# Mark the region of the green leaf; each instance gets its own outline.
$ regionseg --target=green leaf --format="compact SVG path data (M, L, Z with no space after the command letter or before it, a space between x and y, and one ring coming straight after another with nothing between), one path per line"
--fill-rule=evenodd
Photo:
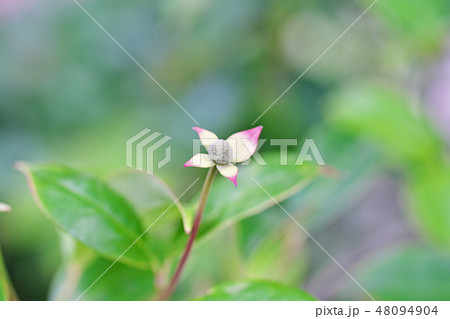
M204 296L199 298L199 300L210 301L312 301L316 299L307 293L297 288L270 281L258 281L244 281L228 282L220 284L210 289L210 291Z
M94 256L93 258L85 259L82 261L73 261L69 263L64 263L57 272L50 288L50 300L81 300L104 301L132 301L149 300L154 292L154 276L152 271L133 268L124 264L117 263L110 267L113 261ZM100 280L96 281L100 276Z
M88 176L69 168L57 165L27 165L20 162L17 167L26 175L35 200L45 215L64 231L87 246L95 250L108 258L115 259L122 255L143 232L140 222L134 209L124 198L98 179ZM140 240L121 257L120 261L138 267L149 267L150 259L150 253L143 241Z
M450 247L450 202L449 198L450 188L450 167L444 163L440 165L435 161L435 165L424 170L416 172L408 182L408 186L410 202L410 211L412 212L414 220L419 229L423 231L425 235L435 243L443 246Z
M123 173L114 175L109 181L112 187L125 196L133 205L138 211L140 218L144 225L149 225L166 210L170 209L178 213L182 220L185 232L189 233L192 222L186 212L180 201L172 190L163 180L156 176L149 176L138 172L128 171ZM169 215L171 211L167 211L166 214ZM168 207L173 206L173 209Z
M344 214L371 189L374 182L378 180L382 168L380 164L380 156L376 154L374 149L347 135L320 126L308 133L318 146L326 162L331 164L338 171L336 178L319 178L306 188L288 200L283 206L310 232L319 232ZM285 282L299 282L306 262L304 241L305 233L285 214L277 206L263 214L243 220L238 224L239 245L242 255L246 257L248 270L245 276L251 278L265 278Z
M290 219L280 218L279 211L277 215L283 222L279 226L269 230L262 236L258 238L259 240L255 248L251 251L249 255L245 255L245 278L253 278L273 280L288 284L300 282L307 269L308 263L307 252L309 248L305 245L306 239L306 234Z
M188 233L192 223L184 208L171 189L161 180L155 176L150 177L141 173L126 172L112 176L109 180L111 186L126 197L138 211L139 217L146 229L151 226L151 228L146 232L145 237L151 250L159 259L162 263L170 251L167 243L173 243L178 235L178 230L182 234ZM183 230L180 226L180 215L183 222Z
M364 270L358 279L362 285L373 295L376 300L412 301L425 300L450 300L450 291L449 287L450 279L450 253L438 251L428 248L419 248L415 247L393 252L384 256L379 256L374 260L367 262L370 266Z
M329 120L339 129L357 136L365 137L380 147L385 158L393 160L393 164L402 170L408 178L407 183L412 204L411 208L414 218L421 229L425 230L425 234L435 242L450 246L450 235L448 231L450 225L448 193L450 189L450 167L445 163L443 145L424 117L413 113L406 99L399 94L395 93L388 89L374 86L366 86L346 91L330 99L331 112L329 114Z
M378 144L390 158L402 163L402 167L416 165L422 166L426 162L431 163L442 154L442 144L425 118L413 113L406 98L388 88L372 85L360 85L331 96L329 103L328 121L341 130L356 136L361 136Z
M448 0L435 0L431 1L415 0L394 0L377 3L374 7L374 10L378 11L383 18L389 25L390 30L397 30L406 37L399 39L410 41L415 45L421 47L428 45L432 48L442 40L446 33L448 22L450 15L450 6Z
M299 192L307 186L319 176L319 167L315 164L310 164L306 163L302 166L298 166L294 165L296 158L291 158L286 166L280 165L280 154L276 152L272 153L265 153L263 157L268 165L262 166L252 162L248 167L239 166L238 185L237 189L226 179L219 175L217 176L208 199L205 210L205 216L199 231L199 239L216 231L234 224L241 220L258 214L277 204L274 200L281 202ZM191 214L194 213L196 206L196 200L191 206ZM264 189L261 188L258 184L259 183Z
M307 135L312 136L315 142L319 147L326 162L332 165L337 170L335 178L326 178L317 179L303 191L297 194L290 199L286 208L298 213L298 217L309 232L318 232L327 227L345 214L369 192L380 177L385 171L379 152L373 147L353 136L320 126Z

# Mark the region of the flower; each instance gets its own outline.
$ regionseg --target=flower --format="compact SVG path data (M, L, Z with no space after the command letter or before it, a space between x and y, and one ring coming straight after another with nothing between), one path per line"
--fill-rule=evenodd
M259 126L248 130L235 133L225 140L220 139L213 133L205 129L198 127L192 127L198 134L202 144L208 152L208 154L199 153L195 155L188 161L184 165L184 167L197 167L206 168L216 166L219 172L224 176L233 182L237 188L237 177L238 169L234 164L248 160L256 150L260 134L263 127Z

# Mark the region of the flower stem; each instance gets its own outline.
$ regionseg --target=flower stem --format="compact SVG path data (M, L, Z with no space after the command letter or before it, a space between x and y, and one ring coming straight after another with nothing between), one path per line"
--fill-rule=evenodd
M189 256L198 232L201 221L206 203L212 183L217 172L216 166L212 166L209 170L204 183L201 193L195 217L192 229L182 257L173 276L169 285L165 291L161 295L160 300L168 300L171 296L175 288Z

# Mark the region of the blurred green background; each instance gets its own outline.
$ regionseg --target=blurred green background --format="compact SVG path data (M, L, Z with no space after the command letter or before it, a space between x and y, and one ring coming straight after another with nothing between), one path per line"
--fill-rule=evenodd
M264 125L261 138L313 138L327 163L340 171L340 179L322 179L283 204L340 263L378 299L431 299L450 300L450 169L448 151L450 136L450 2L446 0L380 0L255 125ZM183 168L182 164L191 156L194 123L91 19L71 0L62 1L0 0L0 201L12 205L12 213L0 214L0 242L8 271L20 298L24 300L48 299L50 282L61 259L57 232L33 202L24 177L12 167L15 161L59 162L106 178L110 172L125 167L125 141L145 127L172 137L172 161L156 173L179 194L197 177L206 174L204 170ZM158 1L144 0L114 1L79 1L102 26L174 96L202 126L224 137L247 128L372 2L363 0L249 0L245 1L183 0ZM270 278L300 286L321 299L367 299L366 295L294 224L276 207L218 234L200 248L190 263L192 288L183 286L193 297L213 284L229 278ZM238 231L247 236L238 248L229 244ZM276 151L276 147L266 143L261 152ZM186 199L195 195L194 190L186 194Z

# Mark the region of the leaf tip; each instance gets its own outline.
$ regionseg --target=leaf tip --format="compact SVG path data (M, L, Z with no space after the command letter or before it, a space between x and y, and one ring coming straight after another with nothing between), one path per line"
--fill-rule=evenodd
M13 165L14 169L15 169L25 174L27 174L29 169L26 163L22 161L15 161Z
M25 175L28 186L30 190L32 196L37 205L39 206L41 210L45 211L45 209L39 198L33 179L30 169L29 165L25 162L20 161L16 161L15 163L14 161L14 168L19 171L23 173Z

